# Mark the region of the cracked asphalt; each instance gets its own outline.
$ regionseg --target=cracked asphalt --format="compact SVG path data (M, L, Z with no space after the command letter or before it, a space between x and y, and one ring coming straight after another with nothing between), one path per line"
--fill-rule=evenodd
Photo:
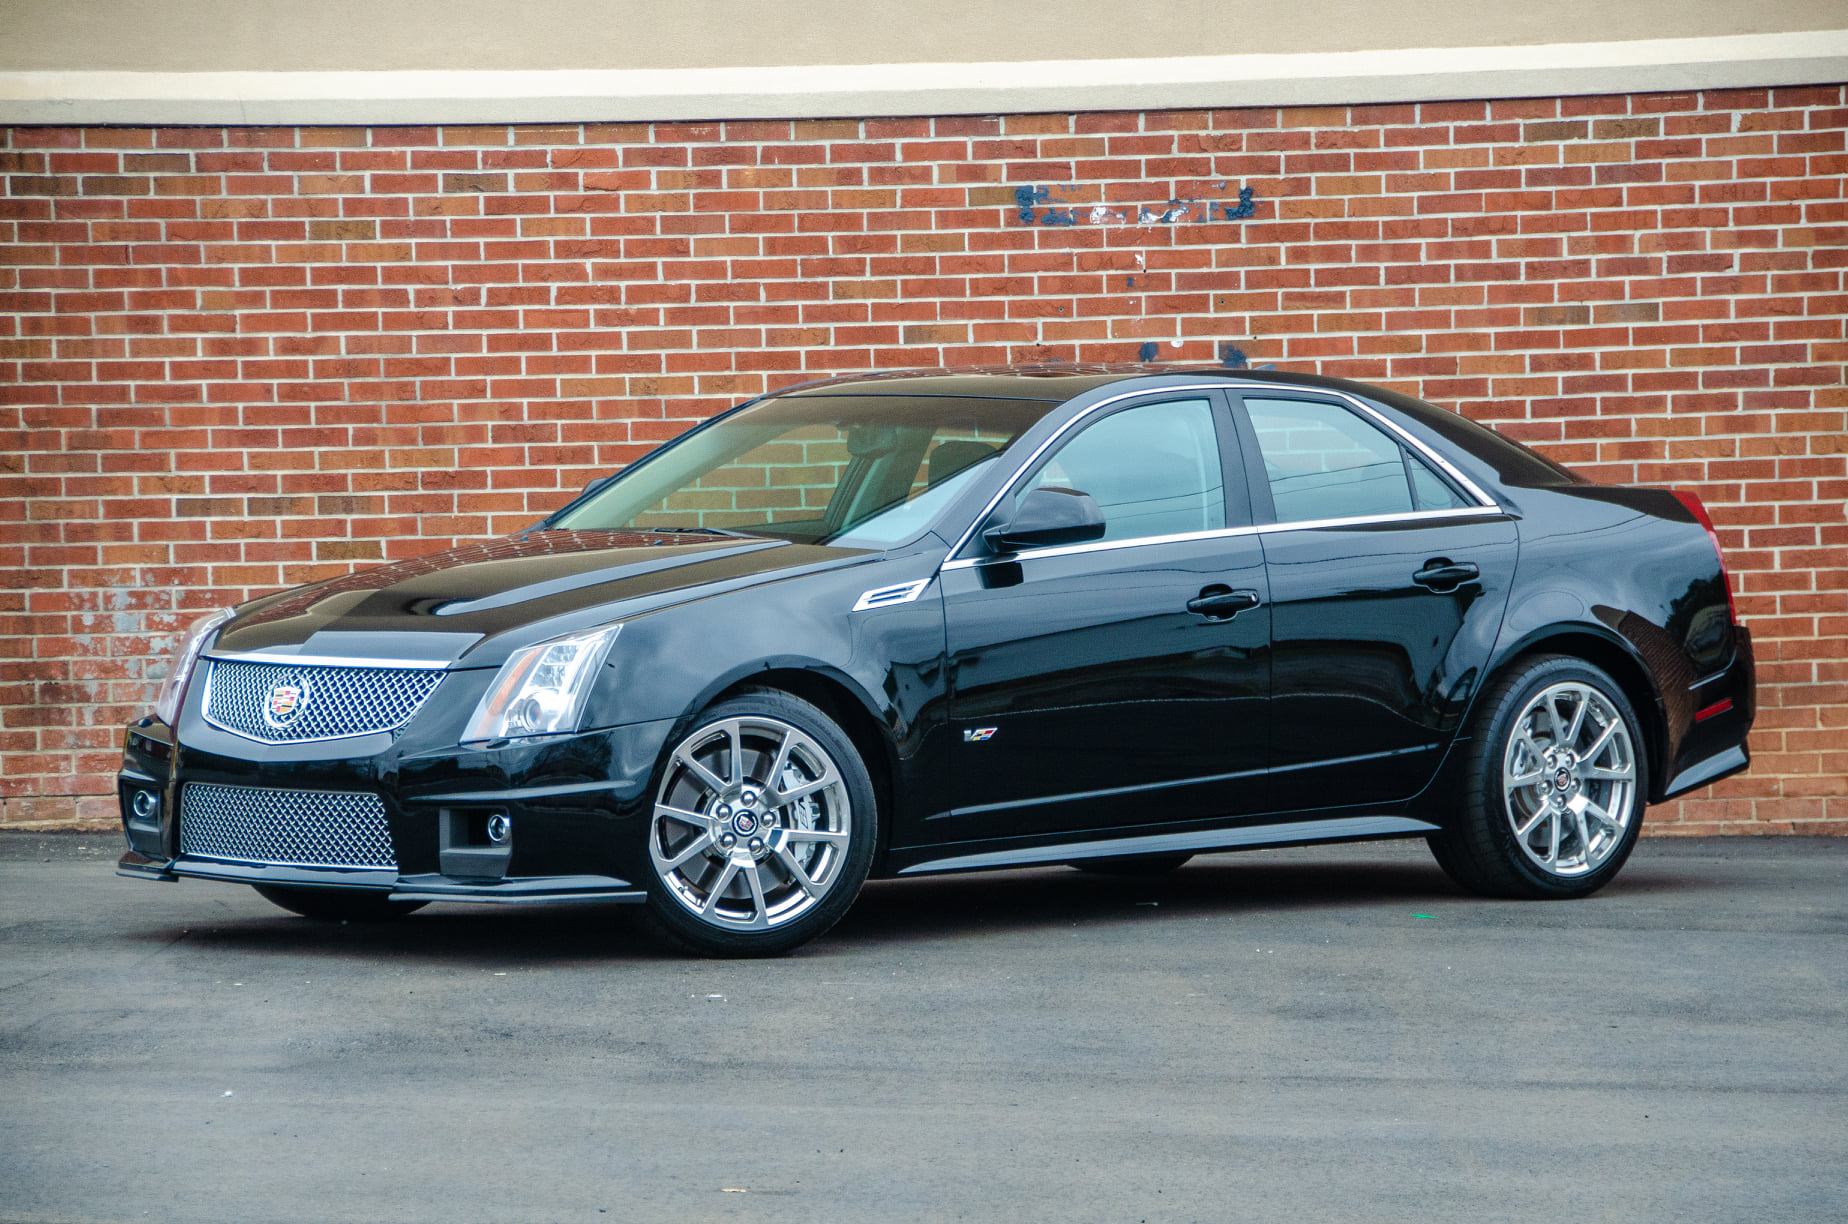
M1416 842L1219 855L1156 881L1099 879L1062 868L875 884L832 936L781 962L709 962L665 955L619 908L430 908L397 927L323 926L286 915L239 886L116 879L113 837L0 835L0 1219L12 1221L547 1220L1586 1220L1841 1221L1848 1206L1848 839L1646 840L1616 885L1583 903L1488 903L1459 894Z

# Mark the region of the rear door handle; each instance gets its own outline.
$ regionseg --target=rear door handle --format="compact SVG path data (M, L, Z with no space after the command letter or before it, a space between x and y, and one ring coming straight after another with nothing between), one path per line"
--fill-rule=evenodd
M1189 600L1186 605L1188 611L1213 619L1229 619L1243 611L1258 607L1261 601L1257 592L1249 589L1234 590L1218 585L1205 587L1197 597Z
M1472 562L1454 563L1445 558L1436 558L1426 562L1426 566L1412 576L1414 582L1438 593L1448 593L1466 584L1476 582L1480 574L1479 567Z

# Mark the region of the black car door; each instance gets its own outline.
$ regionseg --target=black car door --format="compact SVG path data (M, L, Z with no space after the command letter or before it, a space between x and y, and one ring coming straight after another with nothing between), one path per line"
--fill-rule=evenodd
M1429 782L1490 656L1507 601L1518 549L1515 524L1474 487L1384 415L1355 400L1270 390L1244 393L1236 411L1263 541L1272 607L1272 801L1278 810L1385 804L1413 796Z
M989 521L1008 515L1017 497L1042 484L1078 489L1095 497L1106 517L1105 539L984 558L979 534L943 572L954 761L954 809L934 819L945 840L1165 822L1262 809L1269 742L1262 711L1269 691L1269 615L1262 552L1253 528L1228 401L1211 390L1147 397L1104 409L1066 436L1016 482Z

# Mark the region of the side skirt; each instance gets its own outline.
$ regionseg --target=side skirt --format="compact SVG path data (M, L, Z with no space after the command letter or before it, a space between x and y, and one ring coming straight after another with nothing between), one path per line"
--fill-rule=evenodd
M903 877L931 874L1064 863L1074 860L1230 850L1423 835L1438 831L1439 825L1403 816L1355 816L1039 845L927 859L900 868L893 874Z

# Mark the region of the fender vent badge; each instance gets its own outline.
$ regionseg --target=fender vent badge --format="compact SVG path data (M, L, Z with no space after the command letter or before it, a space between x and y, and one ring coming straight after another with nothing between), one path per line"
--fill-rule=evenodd
M930 578L925 578L911 582L872 589L861 594L851 610L856 612L908 603L916 600L930 583Z
M981 727L963 730L963 740L967 743L980 743L985 742L993 738L999 729L995 727Z

